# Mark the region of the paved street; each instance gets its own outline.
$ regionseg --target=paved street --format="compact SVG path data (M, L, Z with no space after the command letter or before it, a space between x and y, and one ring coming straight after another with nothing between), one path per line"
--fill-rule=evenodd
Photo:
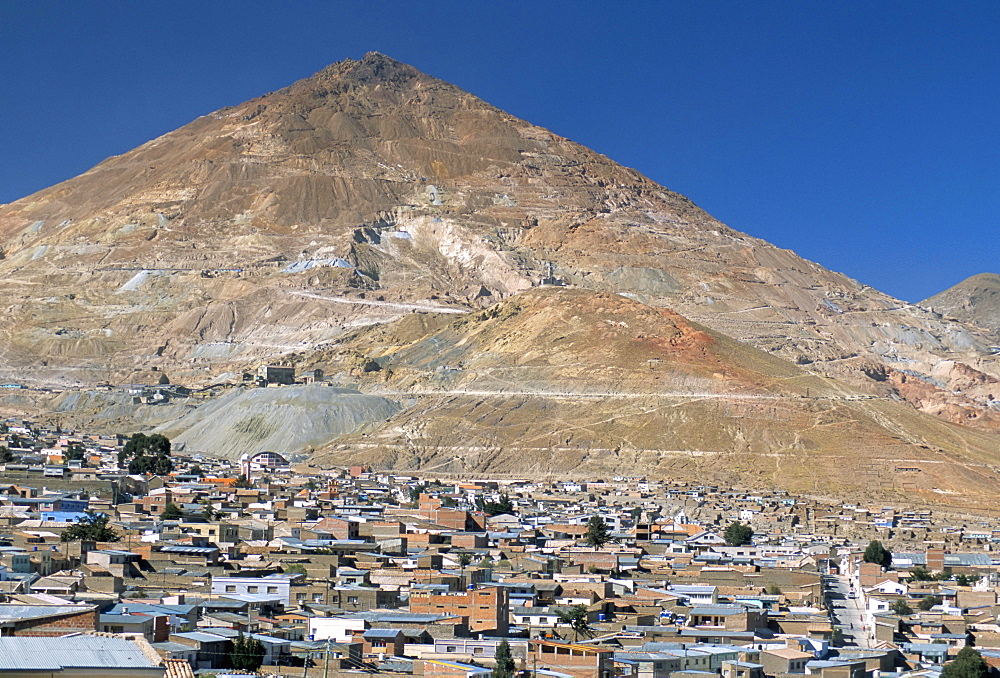
M862 629L863 621L859 598L849 598L850 586L848 578L841 576L828 576L826 578L835 627L841 629L847 644L862 647L869 647L868 634Z

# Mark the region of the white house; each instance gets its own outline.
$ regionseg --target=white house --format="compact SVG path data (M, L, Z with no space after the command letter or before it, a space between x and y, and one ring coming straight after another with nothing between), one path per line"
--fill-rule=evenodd
M904 596L908 595L908 587L902 583L890 580L886 580L873 587L866 589L866 593L876 593L897 595Z

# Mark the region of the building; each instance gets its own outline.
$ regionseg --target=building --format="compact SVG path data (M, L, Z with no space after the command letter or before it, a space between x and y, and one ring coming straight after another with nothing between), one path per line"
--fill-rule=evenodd
M541 670L545 669L567 674L576 678L611 678L614 672L613 650L607 648L532 639L529 643L529 654L526 663L534 670Z
M493 631L500 635L506 635L508 631L509 603L507 590L501 587L490 587L482 589L456 593L435 594L427 592L412 592L410 598L410 611L414 613L424 613L460 616L467 620L469 631Z
M212 578L211 591L214 596L240 596L257 595L278 600L285 606L290 606L290 592L292 575L282 574L274 574L263 577L216 577Z
M246 453L241 456L239 461L241 474L248 478L254 473L290 472L290 466L288 461L284 457L277 453L269 451L264 451L252 454Z
M295 371L294 367L287 366L265 365L261 365L258 369L258 378L270 384L279 384L290 385L294 383L295 379Z
M111 678L115 676L142 677L156 677L165 676L166 670L156 652L145 640L95 635L79 635L68 637L18 637L4 638L0 650L0 672L13 676L43 675L70 678L81 678L85 676L99 676Z

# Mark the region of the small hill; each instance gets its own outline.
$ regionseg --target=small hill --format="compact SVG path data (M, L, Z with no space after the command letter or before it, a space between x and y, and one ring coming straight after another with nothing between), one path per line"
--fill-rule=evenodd
M413 404L363 436L346 436L313 455L318 464L364 463L387 469L432 471L442 473L596 477L635 473L826 494L914 501L988 504L987 489L999 478L991 465L996 439L919 412L899 399L870 396L698 325L669 310L653 308L619 295L578 289L543 287L523 292L491 308L459 319L415 317L360 331L335 350L313 356L332 372L358 350L379 366L359 374L364 391Z
M970 277L948 289L921 302L920 305L934 310L946 316L987 329L1000 339L1000 275L992 273L982 273Z

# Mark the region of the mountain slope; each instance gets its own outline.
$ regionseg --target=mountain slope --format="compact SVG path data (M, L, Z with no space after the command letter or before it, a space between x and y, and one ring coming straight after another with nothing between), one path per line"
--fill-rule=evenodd
M317 462L339 464L367 463L379 467L466 475L486 473L594 477L637 473L895 501L947 501L980 507L990 505L990 489L997 480L996 438L935 419L897 400L866 395L688 321L671 311L650 307L614 294L545 286L521 293L487 310L458 319L416 317L357 332L335 350L311 358L333 370L361 351L379 365L359 374L364 390L391 398L416 398L410 407L365 435L344 437L314 455Z

